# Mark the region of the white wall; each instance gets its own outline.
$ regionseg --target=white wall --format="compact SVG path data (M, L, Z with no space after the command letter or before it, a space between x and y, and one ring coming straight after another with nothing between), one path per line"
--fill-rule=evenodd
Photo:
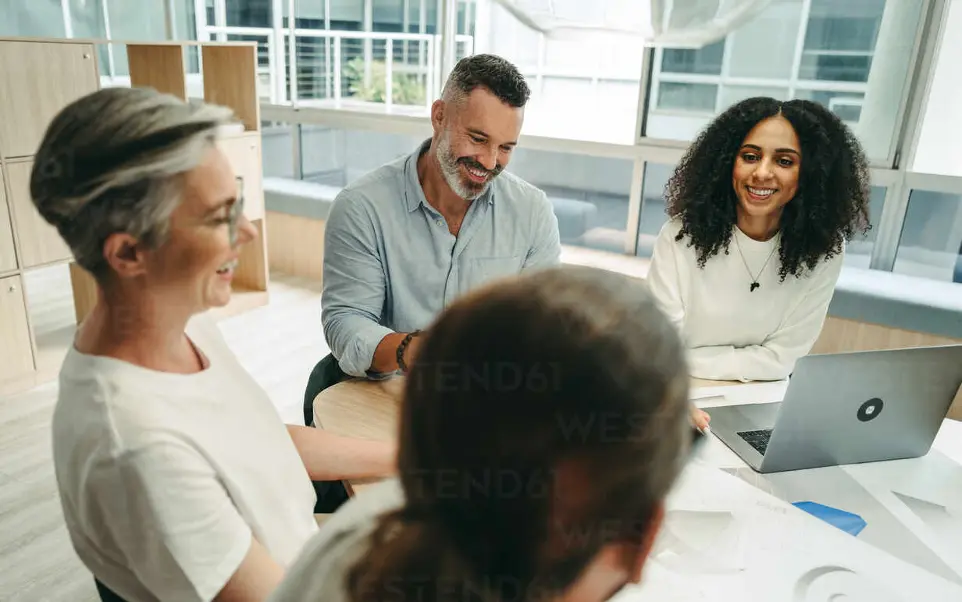
M962 0L951 0L945 31L942 37L933 80L928 98L914 162L910 169L918 172L957 176L962 176L962 100L962 25Z

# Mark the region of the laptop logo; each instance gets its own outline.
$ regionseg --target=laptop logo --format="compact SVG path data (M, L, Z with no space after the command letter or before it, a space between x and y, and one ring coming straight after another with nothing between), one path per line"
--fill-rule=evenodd
M883 401L878 398L874 398L867 401L861 405L857 413L858 419L863 422L868 422L876 418L881 412L883 408Z

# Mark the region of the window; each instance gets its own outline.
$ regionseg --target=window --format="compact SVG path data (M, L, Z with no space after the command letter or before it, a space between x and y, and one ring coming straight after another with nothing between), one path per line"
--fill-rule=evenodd
M124 0L107 0L106 4L110 22L110 34L112 39L145 41L166 39L165 13L162 3L152 2L134 5ZM114 75L129 76L129 69L126 51L123 46L111 45L114 65Z
M796 98L811 100L827 106L851 127L857 126L865 97L863 93L799 89L796 94Z
M516 17L497 3L490 0L477 0L465 14L468 25L464 31L473 32L474 53L493 53L502 56L516 65L526 78L532 93L526 112L524 128L525 134L606 142L633 143L632 126L636 121L642 59L645 47L635 40L597 33L585 33L577 39L559 39L543 36L519 22ZM586 23L598 8L589 2L571 2L566 9L584 11Z
M783 99L802 98L825 104L851 126L875 163L887 163L894 154L894 142L923 9L924 0L854 0L842 3L828 0L773 0L757 17L721 41L701 49L658 49L656 54L645 136L689 140L708 124L711 118L736 102L757 94ZM689 112L686 118L679 115L679 111Z
M801 29L803 4L801 0L782 1L776 0L759 16L728 36L730 49L729 68L731 77L785 80L791 79L792 75L796 41Z
M657 236L667 219L664 190L675 167L667 165L654 163L646 163L642 191L642 209L640 215L636 255L647 258L651 257ZM888 188L881 186L872 186L870 199L869 216L870 223L873 227L865 235L861 235L846 245L845 265L868 269L877 234L876 229L880 220Z
M70 6L70 17L73 37L95 39L103 39L107 37L103 8L100 3L82 3L72 2ZM98 69L101 74L111 74L111 67L108 46L97 44L95 48L98 59Z
M718 91L718 85L702 84L695 84L668 82L662 82L659 88L658 101L658 109L674 109L685 111L708 113L714 113Z
M962 282L962 192L945 192L916 189L910 193L908 206L903 225L894 267L894 272L951 282Z
M722 70L722 65L725 42L721 41L699 49L666 49L663 53L661 68L662 73L678 73L719 75Z
M265 177L298 179L328 186L332 189L339 189L372 170L397 158L413 152L424 139L417 136L394 134L364 130L350 130L317 124L291 124L279 122L262 122L262 160ZM298 144L299 161L295 162L294 148Z
M962 85L962 2L953 2L949 5L941 39L939 53L936 58L934 74L926 101L920 135L912 170L923 173L962 177L962 148L957 137L962 129Z
M437 4L427 0L345 0L338 2L326 2L322 0L298 0L295 4L295 25L301 32L296 36L295 47L296 88L298 105L365 109L389 106L399 112L426 113L431 92L431 67L429 60L435 51L436 39L431 35L436 29ZM282 1L283 20L286 26L289 17L287 3ZM417 34L419 39L397 39L398 34ZM287 78L286 66L290 54L286 47L283 79ZM279 102L288 100L287 81ZM353 32L368 32L377 34L370 38Z
M662 227L667 220L666 207L664 199L664 191L674 167L669 165L647 162L645 166L642 193L642 206L639 224L636 255L648 258L652 257L655 241Z
M298 125L279 122L261 121L261 130L262 160L263 174L265 178L275 177L279 178L296 179L297 174L295 170L294 155L294 136Z
M626 228L633 162L627 159L617 159L517 148L506 170L545 190L557 216L562 243L624 254L627 238ZM263 122L262 127L262 158L265 177L296 179L319 184L317 194L332 198L341 188L380 166L413 152L425 140L418 136L361 130L347 130L324 125ZM295 164L293 149L299 135L300 162Z
M273 0L224 0L226 12L226 22L227 26L250 27L272 27L272 16Z
M417 137L362 130L346 130L317 125L300 124L300 159L302 179L330 186L343 187L376 168L395 159L412 153L423 140Z
M0 20L0 35L8 36L52 37L57 38L66 37L61 0L4 0L3 16Z
M828 0L812 0L799 73L799 79L848 82L867 82L880 28L886 0L854 0L844 3L832 2Z
M627 238L626 229L633 164L631 160L544 151L523 148L523 139L522 146L515 150L510 163L506 169L545 191L557 216L562 244L585 247L619 253L625 253Z

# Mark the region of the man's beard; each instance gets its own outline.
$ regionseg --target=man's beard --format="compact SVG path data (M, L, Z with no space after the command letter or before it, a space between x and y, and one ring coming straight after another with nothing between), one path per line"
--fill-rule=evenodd
M504 170L502 164L497 164L494 170L488 170L478 162L468 157L455 158L454 154L450 146L447 132L438 141L437 158L444 179L455 194L464 199L470 201L477 199L485 192L489 184ZM473 182L461 174L459 163L476 171L487 174L486 182L480 183Z

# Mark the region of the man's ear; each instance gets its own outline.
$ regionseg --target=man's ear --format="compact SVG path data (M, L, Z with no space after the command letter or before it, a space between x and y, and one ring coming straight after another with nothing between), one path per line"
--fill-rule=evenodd
M434 132L437 135L443 131L443 126L446 115L446 106L445 101L438 99L432 104L431 113L431 121Z
M637 549L637 554L634 559L634 565L631 570L630 580L634 583L639 583L642 576L642 570L652 550L663 523L665 515L665 510L663 502L659 502L653 511L651 520L645 533Z
M126 233L115 233L108 236L103 245L103 254L106 261L119 278L131 278L139 276L146 272L146 251L137 239Z

